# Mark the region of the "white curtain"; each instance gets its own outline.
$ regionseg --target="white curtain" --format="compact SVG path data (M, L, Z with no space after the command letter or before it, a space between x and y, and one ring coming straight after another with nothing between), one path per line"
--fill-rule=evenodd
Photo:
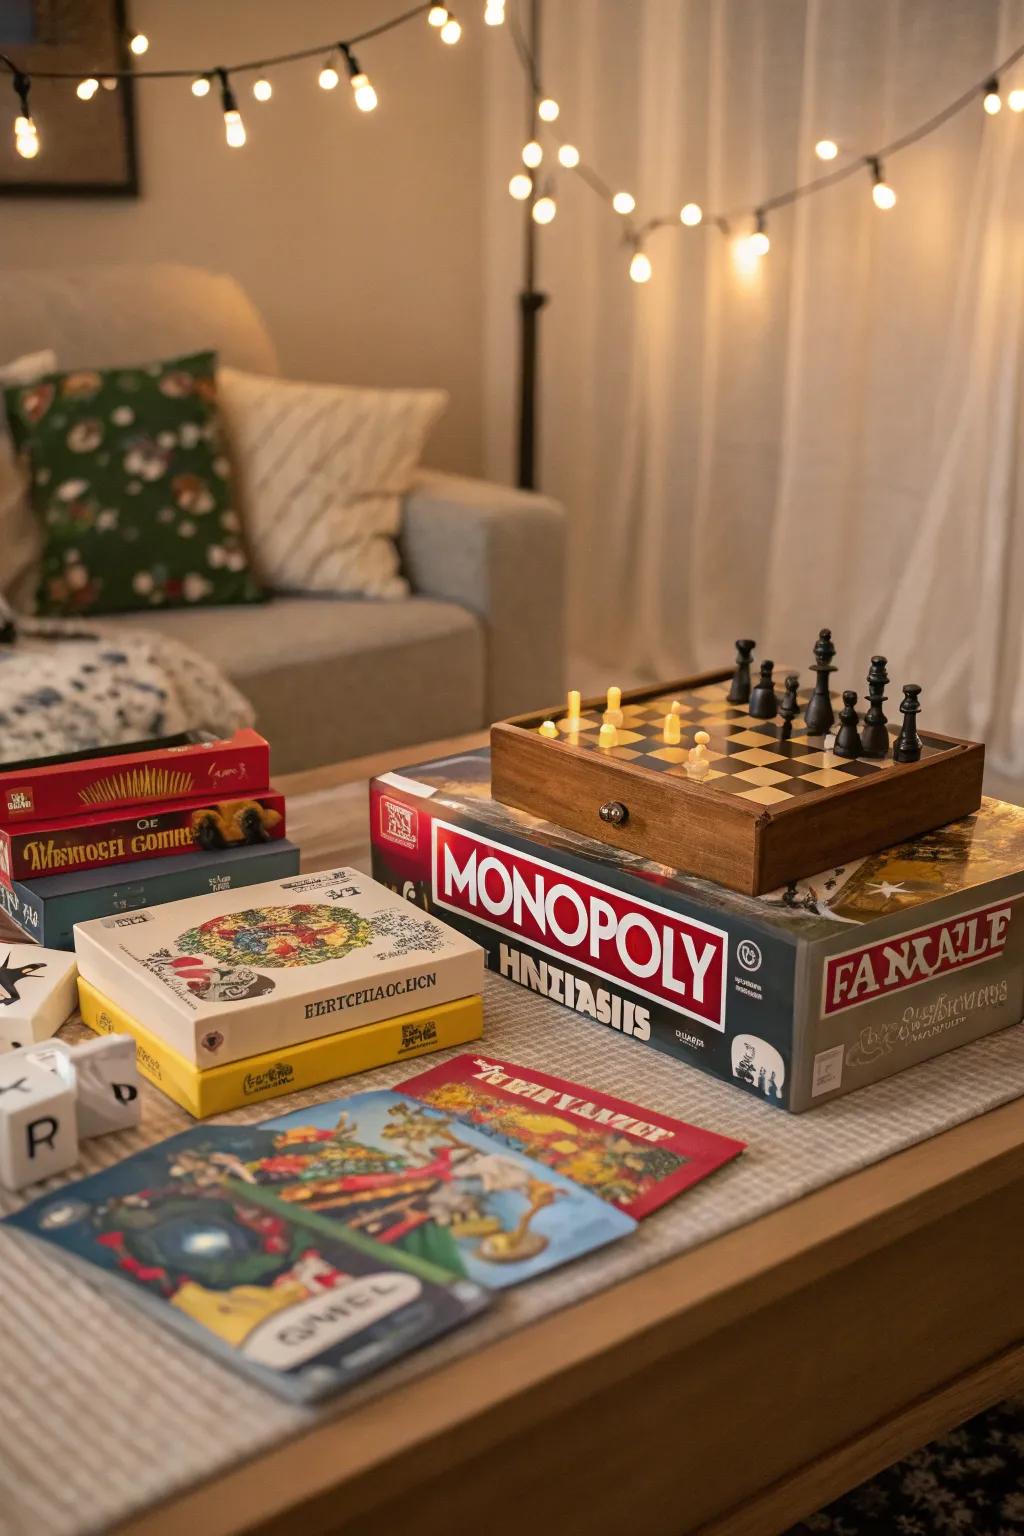
M658 230L646 245L655 273L645 288L629 282L621 221L574 176L553 166L559 216L540 235L540 283L552 300L542 317L540 486L565 502L571 517L570 631L574 646L610 669L667 676L689 668L729 664L736 635L757 636L759 656L806 668L819 627L830 625L839 651L839 685L862 688L872 652L890 657L892 711L907 680L924 684L921 725L987 740L990 761L1005 773L1024 773L1024 481L1017 451L1024 408L1024 113L987 117L978 104L884 166L899 201L888 213L874 208L868 172L768 217L771 251L757 264L738 260L737 241L708 226ZM812 146L827 135L854 159L893 139L940 109L1024 39L1024 0L544 0L541 57L543 86L562 106L557 128L611 184L637 196L637 218L677 212L690 199L714 211L741 210L825 171ZM489 40L487 363L490 472L512 479L523 209L505 191L525 136L524 85L508 38ZM1024 63L1002 85L1024 87Z

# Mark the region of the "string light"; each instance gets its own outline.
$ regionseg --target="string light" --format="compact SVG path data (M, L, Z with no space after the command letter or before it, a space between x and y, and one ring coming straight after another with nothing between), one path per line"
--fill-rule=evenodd
M260 77L253 83L252 92L255 99L260 102L265 102L271 99L273 92L272 83L264 77Z
M20 112L15 118L14 129L15 150L23 159L34 159L40 152L40 142L38 132L31 115L29 104L30 77L17 70L13 75L12 84L19 102Z
M532 209L532 216L535 222L541 225L549 225L556 216L557 205L553 195L545 194L536 200Z
M557 157L559 162L564 168L571 169L576 168L580 163L580 153L577 147L571 144L563 144L558 148Z
M998 114L1002 107L1002 101L999 90L999 83L997 77L992 77L986 84L984 88L983 107L987 114L993 116Z
M462 28L460 22L449 12L448 18L440 29L440 38L446 45L453 45L459 42L462 35Z
M689 202L683 206L680 212L680 220L685 226L694 227L700 224L703 218L703 208L695 202Z
M756 221L754 232L748 237L747 248L750 254L759 258L767 254L770 248L770 240L765 228L765 217L762 210L757 210L755 217Z
M521 156L523 162L529 169L536 169L543 161L543 149L540 143L535 140L530 140L523 148Z
M873 156L868 158L867 162L872 174L872 196L876 207L883 211L891 209L898 199L895 192L884 179L880 159Z
M116 91L118 84L116 77L101 77L100 82L101 86L105 91L109 92Z
M427 16L428 24L432 27L439 29L445 25L449 18L449 14L447 6L436 4L431 6Z
M194 97L198 98L202 98L208 95L211 89L211 82L208 76L203 75L195 78L192 82L191 87L191 91Z
M99 82L97 78L93 77L87 77L79 82L76 88L76 95L80 100L89 101L95 96L99 89Z
M373 111L378 106L378 98L375 90L368 77L361 68L350 47L344 43L340 43L339 47L343 55L348 69L355 102L358 109L364 113Z
M628 191L620 191L615 193L612 199L612 206L615 212L621 215L626 216L633 212L636 206L635 198Z
M220 68L217 72L221 83L221 101L224 120L226 141L229 147L236 148L245 146L246 140L246 130L226 71Z
M837 158L839 152L839 148L835 141L824 137L815 144L814 149L816 156L823 161L831 161Z
M327 91L334 90L340 82L340 76L332 61L328 60L321 69L318 76L318 83L321 89Z
M484 22L487 26L494 27L503 25L505 21L505 7L504 0L488 0L484 12Z
M653 269L650 259L642 249L637 249L631 259L629 270L629 276L634 283L641 284L647 283L651 278Z
M133 55L138 56L144 55L148 50L150 45L148 36L140 32L132 36L129 43L129 48Z
M524 201L531 195L533 188L532 178L524 173L516 173L511 178L508 185L509 192L513 199L520 201Z
M554 122L558 118L560 110L559 105L553 98L544 98L538 103L537 110L537 114L540 119L545 122Z
M1024 111L1024 89L1019 89L1010 90L1007 100L1008 107L1012 112L1017 113Z

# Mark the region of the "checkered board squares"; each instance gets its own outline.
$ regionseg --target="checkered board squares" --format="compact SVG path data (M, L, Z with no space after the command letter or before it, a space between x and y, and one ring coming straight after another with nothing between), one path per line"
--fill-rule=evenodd
M669 776L687 778L685 764L697 730L705 730L710 738L706 755L711 767L700 785L714 792L773 807L798 798L823 793L861 778L900 770L890 756L884 759L844 759L827 750L824 738L809 736L800 715L787 733L782 719L760 720L752 718L745 707L728 703L728 680L676 695L660 695L624 705L615 748L599 749L597 736L604 716L600 710L583 711L577 731L570 731L567 718L557 722L562 738L573 746ZM679 746L667 746L664 740L664 719L676 703L683 737ZM922 735L922 760L952 749L957 745ZM898 735L898 724L889 723L890 742ZM800 695L801 711L809 695Z

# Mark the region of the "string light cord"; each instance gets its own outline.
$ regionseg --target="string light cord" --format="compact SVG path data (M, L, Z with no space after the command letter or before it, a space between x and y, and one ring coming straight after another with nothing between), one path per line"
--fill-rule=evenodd
M40 69L31 71L31 79L76 80L91 75L108 79L193 79L199 77L220 77L220 67L200 67L165 69L111 68L102 67L91 70L60 71ZM336 37L325 42L286 53L243 62L225 67L229 75L259 72L276 66L322 57L340 46ZM400 27L431 10L431 0L421 3L389 18L345 40L345 47L352 49ZM26 75L15 62L4 53L0 53L0 63L15 77Z
M698 221L728 236L737 223L743 220L755 220L757 233L763 235L765 215L791 205L804 198L825 190L868 170L875 181L876 205L890 208L896 197L884 183L881 168L884 162L932 134L981 98L998 90L998 80L1024 58L1023 42L997 65L953 100L930 117L872 153L855 155L846 163L834 170L763 199L755 206L739 206L722 213L700 213ZM537 96L543 93L532 51L513 10L509 16L509 35L533 91ZM680 216L657 215L637 224L626 221L625 241L638 250L649 235L663 228L680 228ZM570 168L602 199L608 210L613 210L613 193L608 183L591 167L581 160ZM884 201L878 194L883 191L889 195Z

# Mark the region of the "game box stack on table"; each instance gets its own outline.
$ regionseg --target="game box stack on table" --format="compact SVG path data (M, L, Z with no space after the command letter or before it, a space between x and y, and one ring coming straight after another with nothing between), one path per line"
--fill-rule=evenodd
M370 785L374 876L478 940L495 972L795 1113L1020 1020L1024 1007L1024 810L981 797L982 746L916 730L921 689L904 684L899 729L885 719L886 660L872 657L864 719L847 691L837 720L827 685L835 652L824 630L815 649L815 689L805 694L791 672L782 699L775 692L770 661L750 681L751 641L738 642L737 668L590 703L571 693L564 716L530 716L496 725L486 749L380 776Z
M254 730L241 730L225 741L193 732L151 742L0 766L0 906L27 935L51 949L72 949L75 922L212 891L239 887L297 872L299 852L285 837L285 798L270 786L269 746Z
M84 1022L99 1034L128 1033L135 1038L139 1070L156 1086L198 1118L476 1039L482 1034L483 953L475 943L348 867L188 899L84 922L75 931L80 1006Z

